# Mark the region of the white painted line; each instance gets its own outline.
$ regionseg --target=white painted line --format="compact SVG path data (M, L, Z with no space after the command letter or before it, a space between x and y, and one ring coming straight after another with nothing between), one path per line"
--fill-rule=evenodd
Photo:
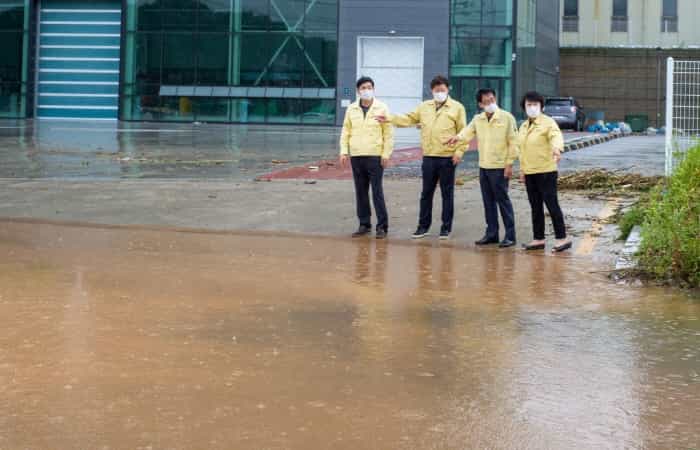
M113 34L91 33L47 33L41 32L40 35L41 37L45 36L52 37L77 37L75 36L84 37L119 37L121 34Z
M40 25L121 25L121 22L117 21L40 21Z
M104 9L41 9L41 12L54 13L121 13L121 9L110 9L112 10Z
M41 68L40 72L66 73L90 73L94 74L101 73L119 73L119 70L104 70L72 69L45 69Z
M37 108L42 109L40 108L49 109L62 109L83 110L116 110L119 108L115 106L95 106L73 105L38 105Z
M133 133L191 133L195 130L162 129L125 129L121 128L117 129L106 129L84 128L62 127L57 127L52 130L67 131L76 131L99 132L104 132Z
M75 121L115 121L119 120L115 118L97 118L63 117L45 117L39 116L36 118L43 120L59 120L68 121L66 120Z
M39 93L39 96L43 96L64 97L118 97L118 94L94 94L72 93Z
M120 82L112 82L90 81L39 81L39 84L47 84L70 85L118 85Z
M40 57L40 60L55 61L119 61L119 58L101 58L97 57L95 58L87 57Z
M104 46L94 45L40 45L40 48L44 48L67 49L117 49L121 48L118 45L114 46L108 45Z

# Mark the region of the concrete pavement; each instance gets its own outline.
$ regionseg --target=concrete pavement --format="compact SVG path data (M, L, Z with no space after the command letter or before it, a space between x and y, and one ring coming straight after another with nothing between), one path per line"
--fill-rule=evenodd
M664 174L665 149L663 136L629 136L593 146L566 153L562 159L560 166L560 171L565 172L598 168L605 168L609 170L618 170L650 176Z
M173 227L202 230L284 234L288 233L344 237L357 227L352 180L318 180L315 185L299 180L231 183L222 181L127 180L81 181L49 180L1 180L0 185L0 218L14 218L43 221L72 222L112 225L144 225L154 227ZM409 240L417 222L420 179L391 180L384 182L390 218L390 240ZM473 242L482 236L485 228L480 190L476 179L456 187L456 210L451 245L473 248ZM588 233L595 219L607 204L606 200L593 200L577 194L562 193L561 202L571 234L580 238ZM511 190L515 209L518 238L522 243L531 239L530 210L523 187L516 181ZM425 242L436 242L436 234L439 230L441 206L440 195L436 192L432 236ZM605 238L613 242L615 233L610 231Z
M111 126L55 122L47 123L4 123L0 137L0 218L123 225L137 225L245 232L301 233L313 235L346 236L355 227L353 183L342 176L325 179L307 168L320 159L335 159L338 128L160 124L122 124ZM562 172L593 167L618 168L641 167L645 172L663 168L663 151L658 138L629 137L564 154ZM396 165L387 171L386 189L392 239L408 239L416 224L420 182L419 178L420 152L410 150L397 150ZM477 152L469 152L460 174L468 182L456 188L456 213L453 244L468 247L483 234L484 226L480 190L475 179ZM614 230L599 226L593 234L591 228L601 211L611 211L605 200L591 200L582 195L563 193L562 203L572 235L590 238L580 247L585 254L595 247L591 240L614 246ZM515 181L511 189L516 212L518 238L521 242L531 239L529 208L522 186ZM302 173L290 180L254 182L255 175L287 170L301 166ZM417 130L398 130L397 147L416 147L418 137ZM436 192L433 231L439 228L440 196Z

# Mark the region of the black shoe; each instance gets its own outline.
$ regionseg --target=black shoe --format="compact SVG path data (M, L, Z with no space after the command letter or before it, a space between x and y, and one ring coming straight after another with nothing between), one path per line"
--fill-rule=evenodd
M545 244L537 244L533 245L527 244L523 244L522 248L527 251L542 250L546 249L545 248Z
M357 231L355 231L352 235L353 238L360 237L367 235L371 233L371 227L366 226L364 225L360 225Z
M383 229L377 229L376 232L375 237L376 235L376 239L385 239L387 236L387 230Z
M572 242L570 241L558 246L556 246L552 248L552 252L558 253L572 248Z
M451 232L443 229L444 230L441 230L439 237L440 240L445 240L449 239Z
M503 239L499 244L499 248L506 248L514 246L517 243L513 240L512 240L505 238L507 239Z
M484 237L477 241L475 241L475 245L481 246L482 245L496 244L499 242L497 237L495 238L491 238L484 236Z
M428 235L428 229L420 227L418 227L416 231L413 233L412 238L415 239L420 239Z

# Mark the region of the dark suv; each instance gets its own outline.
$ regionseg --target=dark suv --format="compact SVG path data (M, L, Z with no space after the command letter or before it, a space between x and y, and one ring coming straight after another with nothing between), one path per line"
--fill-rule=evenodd
M583 131L586 121L586 117L582 107L573 97L553 97L551 98L546 98L544 112L555 120L561 128L570 128L576 131Z

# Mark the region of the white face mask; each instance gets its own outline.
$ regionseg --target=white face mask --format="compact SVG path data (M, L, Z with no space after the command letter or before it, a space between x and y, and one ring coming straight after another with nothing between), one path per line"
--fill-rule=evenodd
M360 92L360 98L364 100L370 100L374 98L374 90L370 89L367 89Z
M491 114L495 113L497 111L498 107L496 103L492 103L488 105L487 105L483 108L486 113Z
M537 106L527 106L526 109L527 116L533 119L537 117L541 114L541 109L540 105L535 105Z
M439 103L441 103L445 102L448 96L448 93L446 92L434 92L433 95L435 101Z

